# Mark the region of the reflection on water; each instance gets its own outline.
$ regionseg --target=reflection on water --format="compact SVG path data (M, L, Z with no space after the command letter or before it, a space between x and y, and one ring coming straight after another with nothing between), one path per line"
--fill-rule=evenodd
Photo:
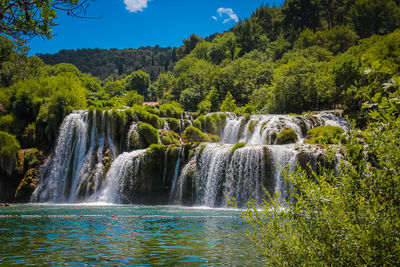
M196 209L176 207L116 206L82 205L18 205L13 207L0 209L0 215L14 215L8 218L0 218L0 264L81 265L143 265L152 266L157 264L166 265L219 265L223 266L236 264L246 266L262 265L262 261L251 244L244 235L246 225L239 217L239 212L234 210L220 209ZM21 215L40 215L41 217L31 218L21 217ZM160 215L169 217L140 217L138 216ZM103 215L99 217L79 216L81 215ZM68 217L58 217L58 215L75 215ZM218 219L214 216L226 216Z

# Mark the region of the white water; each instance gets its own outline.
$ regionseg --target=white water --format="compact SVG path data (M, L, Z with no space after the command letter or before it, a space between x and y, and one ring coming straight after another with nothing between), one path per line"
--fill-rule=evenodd
M245 206L246 202L252 199L260 204L265 195L264 188L271 193L281 193L283 199L287 195L281 172L282 168L295 169L299 153L306 153L310 161L316 161L321 151L315 146L303 144L303 138L308 129L322 125L333 125L347 128L344 118L339 118L330 113L323 113L307 116L271 115L254 115L249 118L241 117L228 113L226 123L221 135L222 144L202 144L198 148L195 156L185 163L184 146L180 146L179 155L173 170L168 170L168 154L162 155L160 159L164 166L160 172L159 182L163 188L170 188L165 197L172 204L180 204L211 207L224 207L226 197L234 197L240 207ZM120 153L113 140L111 116L105 111L90 118L88 111L76 111L65 118L60 130L54 154L46 163L42 171L40 184L33 194L33 200L38 202L73 203L88 201L97 201L111 203L124 203L135 198L124 196L135 191L137 173L145 168L154 168L159 166L147 166L142 163L146 150L131 150L137 148L140 144L132 144L131 139L139 140L136 121L126 128L123 143L128 152ZM299 137L297 144L283 145L276 145L276 136L285 128L295 129ZM180 132L184 130L186 121L190 124L191 117L182 115L180 122ZM248 143L245 147L240 148L231 153L234 144L239 142ZM172 181L165 180L172 173ZM170 129L166 122L164 130Z
M132 184L139 170L141 161L144 154L147 150L134 150L136 151L121 153L112 164L107 174L106 181L100 192L93 197L91 201L96 201L110 203L121 203L121 198L124 194L124 190L127 182Z
M111 122L106 119L106 111L102 111L100 130L96 125L96 114L94 114L94 118L90 119L87 111L76 111L66 117L60 129L54 154L46 163L41 172L41 180L39 185L33 194L32 199L39 202L48 201L59 203L73 203L79 200L80 192L84 191L87 198L90 190L89 184L92 183L93 190L98 190L104 177L104 167L102 163L105 151L113 160L117 153L116 149L110 134Z

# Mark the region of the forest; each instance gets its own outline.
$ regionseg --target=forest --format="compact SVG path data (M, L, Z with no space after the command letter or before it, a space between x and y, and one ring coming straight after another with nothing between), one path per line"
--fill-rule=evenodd
M400 28L400 0L286 0L281 7L263 5L228 31L205 39L193 34L184 40L182 47L172 48L149 47L123 50L82 49L75 51L63 50L54 55L45 54L29 58L23 48L4 35L0 37L0 178L7 186L9 200L18 201L17 187L25 186L38 176L36 169L51 152L63 119L74 110L112 110L116 120L123 119L122 109L129 109L145 123L142 127L143 135L151 138L159 135L153 132L163 128L159 117L169 117L175 128L179 127L176 122L184 110L190 113L197 121L183 136L184 141L217 141L218 116L208 123L205 114L218 111L247 116L251 114L305 114L313 111L341 109L357 131L347 139L348 162L353 168L343 166L342 180L327 171L310 177L307 172L287 173L288 179L300 189L292 192L301 203L287 213L280 213L276 199L265 205L274 213L257 215L256 207L244 215L252 223L254 232L248 234L263 254L270 258L272 263L323 265L351 265L353 258L361 265L399 264L399 240L399 192L399 140ZM181 137L172 134L164 136L165 144L173 143ZM336 240L347 233L352 246ZM272 218L279 218L279 222L290 221L299 228L293 228L283 223L279 225ZM320 247L316 246L315 239L324 244L322 257L317 256ZM159 102L156 108L142 106L143 102ZM288 238L266 244L265 240L278 240L285 230ZM315 223L311 233L303 228L308 222ZM323 215L314 213L313 209L333 211ZM380 210L383 220L374 217L374 210ZM147 140L146 146L157 144L157 140ZM271 223L265 226L261 218L268 218ZM339 223L338 213L348 221ZM346 209L352 210L352 215L340 213ZM328 196L335 200L329 203L323 201ZM376 227L369 232L368 226L375 223ZM301 214L307 214L308 219L300 220ZM283 247L296 248L289 253ZM261 230L264 241L258 238Z

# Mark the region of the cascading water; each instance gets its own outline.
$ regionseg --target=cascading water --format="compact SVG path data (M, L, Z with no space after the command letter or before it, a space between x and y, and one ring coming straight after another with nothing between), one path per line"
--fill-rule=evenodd
M181 143L177 145L173 144L168 147L157 146L143 151L143 137L139 132L138 123L135 119L127 120L123 126L112 119L111 111L94 112L84 111L76 111L66 117L60 129L54 153L42 168L40 183L31 200L41 202L72 203L80 201L96 201L118 203L151 203L151 201L162 204L166 203L215 207L226 206L225 201L227 197L234 197L240 207L245 206L248 201L252 199L259 204L265 196L264 188L271 194L279 192L284 199L286 193L280 170L287 167L291 170L295 169L297 163L305 164L318 161L321 151L317 146L304 144L303 139L309 129L317 126L332 125L348 128L345 120L336 116L331 112L320 113L303 116L275 115L255 115L248 117L242 117L226 112L226 122L220 134L221 144L198 143L195 153L191 149L195 146ZM277 136L285 127L295 130L299 138L296 144L276 145ZM192 125L192 118L187 114L183 114L178 126L182 134L187 125ZM247 143L244 147L233 149L237 142ZM169 125L165 119L164 129L159 131L170 131Z
M146 150L136 150L131 152L125 152L118 156L111 166L107 174L106 180L104 185L98 194L91 198L92 201L95 201L111 203L119 203L123 202L124 198L124 190L130 191L126 189L135 182L131 181L137 176L140 166L141 161Z
M254 115L247 119L228 113L224 129L221 134L221 140L223 144L205 144L200 147L195 157L184 166L177 182L173 185L170 203L217 207L218 206L225 206L225 198L234 197L239 206L245 206L246 202L252 199L259 204L265 196L264 188L271 193L280 193L283 200L286 196L286 192L281 173L283 167L293 172L299 163L306 159L310 162L317 162L322 152L317 146L303 144L303 139L309 129L317 126L332 125L347 128L346 120L328 112L314 115L301 116L281 115ZM277 136L285 128L294 129L299 137L297 144L281 145L276 145ZM239 142L248 143L245 147L232 151L233 145ZM192 194L184 191L193 190ZM192 182L192 186L187 185Z
M111 136L111 122L107 113L109 111L104 111L100 114L100 120L95 119L98 114L94 113L91 119L87 111L76 111L65 118L64 122L61 126L54 154L46 163L41 172L41 180L32 197L33 201L47 201L59 203L72 203L82 199L87 198L90 194L99 189L104 179L105 170L104 160L112 161L115 157L117 153L114 143ZM96 125L98 120L101 125Z

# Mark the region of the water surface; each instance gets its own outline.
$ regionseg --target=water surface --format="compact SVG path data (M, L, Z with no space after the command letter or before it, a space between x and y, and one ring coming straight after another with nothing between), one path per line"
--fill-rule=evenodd
M80 205L16 205L12 207L0 208L0 265L27 265L31 264L44 265L133 265L148 266L161 265L208 266L253 266L262 265L262 261L250 242L245 235L246 223L240 220L240 211L225 209L188 208L169 206L148 206L84 204Z

